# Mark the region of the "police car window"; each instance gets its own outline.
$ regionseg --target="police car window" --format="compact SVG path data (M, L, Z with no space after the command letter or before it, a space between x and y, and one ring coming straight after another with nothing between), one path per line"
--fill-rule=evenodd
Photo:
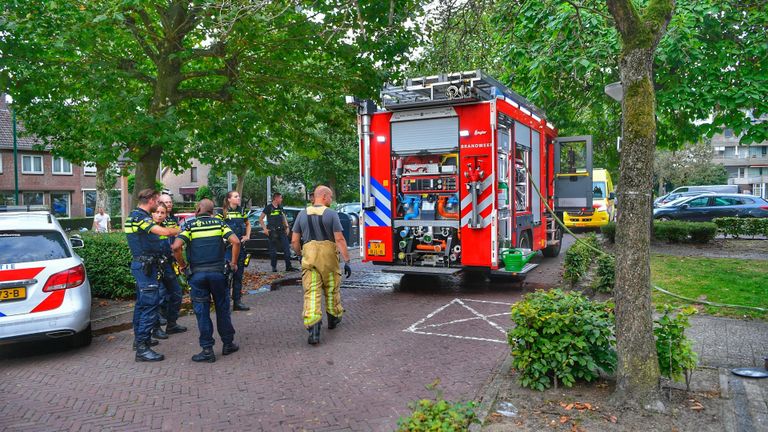
M0 263L7 264L52 260L72 257L66 242L61 233L55 231L0 231Z
M288 224L291 225L295 219L298 213L297 211L290 210L286 210L285 213Z

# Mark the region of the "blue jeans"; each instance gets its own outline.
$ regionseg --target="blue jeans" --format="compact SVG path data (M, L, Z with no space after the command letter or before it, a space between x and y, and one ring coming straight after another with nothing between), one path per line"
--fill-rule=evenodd
M244 269L245 267L244 262L246 254L241 246L240 253L238 259L238 267L237 271L233 275L232 286L232 290L231 297L234 302L239 302L242 296L242 284ZM225 252L225 262L229 263L231 261L232 251L229 247Z
M231 321L229 305L230 298L225 276L219 272L196 272L188 279L191 289L191 298L200 333L199 343L202 348L212 348L215 342L213 335L213 324L210 317L210 303L212 298L214 303L216 315L216 325L220 338L225 345L233 342L235 331Z
M179 316L182 299L183 295L182 290L172 266L171 261L165 263L163 270L163 275L160 286L160 303L159 314L163 316L167 321L172 323L176 322Z
M157 318L160 296L160 284L157 278L157 271L156 264L152 266L152 271L148 277L142 269L142 264L137 261L131 261L131 272L136 281L136 300L134 308L133 326L136 343L148 342L151 337L151 333Z
M283 257L285 261L286 269L291 268L290 256L291 258L290 246L288 237L285 232L283 227L274 230L270 230L269 243L269 254L272 268L276 270L277 262L277 251L278 245L282 250L284 255Z

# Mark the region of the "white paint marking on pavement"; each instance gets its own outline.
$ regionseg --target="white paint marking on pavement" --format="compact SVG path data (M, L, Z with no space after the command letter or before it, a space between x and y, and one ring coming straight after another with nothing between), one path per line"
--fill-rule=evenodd
M512 306L512 303L471 299L462 299L456 298L432 312L403 331L416 334L429 335L468 340L474 340L507 344L507 339L494 339L470 336L455 335L444 333L436 333L423 330L441 327L446 325L472 321L477 320L483 320L496 329L506 334L506 330L497 324L487 318L510 315L510 312L484 315L465 303L470 302ZM422 325L424 322L440 313L453 304L459 304L476 316L469 318L464 318L436 324Z

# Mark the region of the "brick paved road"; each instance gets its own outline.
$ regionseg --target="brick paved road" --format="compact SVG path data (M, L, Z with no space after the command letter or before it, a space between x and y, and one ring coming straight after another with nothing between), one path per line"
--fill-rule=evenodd
M446 399L474 399L506 354L503 329L508 327L507 304L518 299L523 289L509 284L466 283L462 280L406 279L398 284L396 276L379 274L372 266L357 264L354 277L345 283L342 296L347 312L340 327L333 331L323 328L322 343L316 347L306 345L306 333L301 324L301 288L292 284L262 295L245 297L253 310L233 315L240 351L210 364L194 364L189 357L198 351L196 329L162 342L158 350L166 355L166 361L158 363L134 363L131 349L132 333L128 331L95 338L91 347L79 350L55 351L40 355L21 353L0 355L0 430L50 431L163 430L173 431L250 430L393 430L399 417L408 413L407 402L431 395L423 386L439 377ZM194 316L182 318L182 324L194 327ZM540 276L547 280L547 270Z

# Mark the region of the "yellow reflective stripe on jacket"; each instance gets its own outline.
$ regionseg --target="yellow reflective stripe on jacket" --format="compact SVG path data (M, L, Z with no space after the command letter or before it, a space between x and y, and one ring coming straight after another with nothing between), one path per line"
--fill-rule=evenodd
M149 222L145 220L139 221L128 221L124 226L124 233L135 233L139 231L144 231L148 233L155 224Z

